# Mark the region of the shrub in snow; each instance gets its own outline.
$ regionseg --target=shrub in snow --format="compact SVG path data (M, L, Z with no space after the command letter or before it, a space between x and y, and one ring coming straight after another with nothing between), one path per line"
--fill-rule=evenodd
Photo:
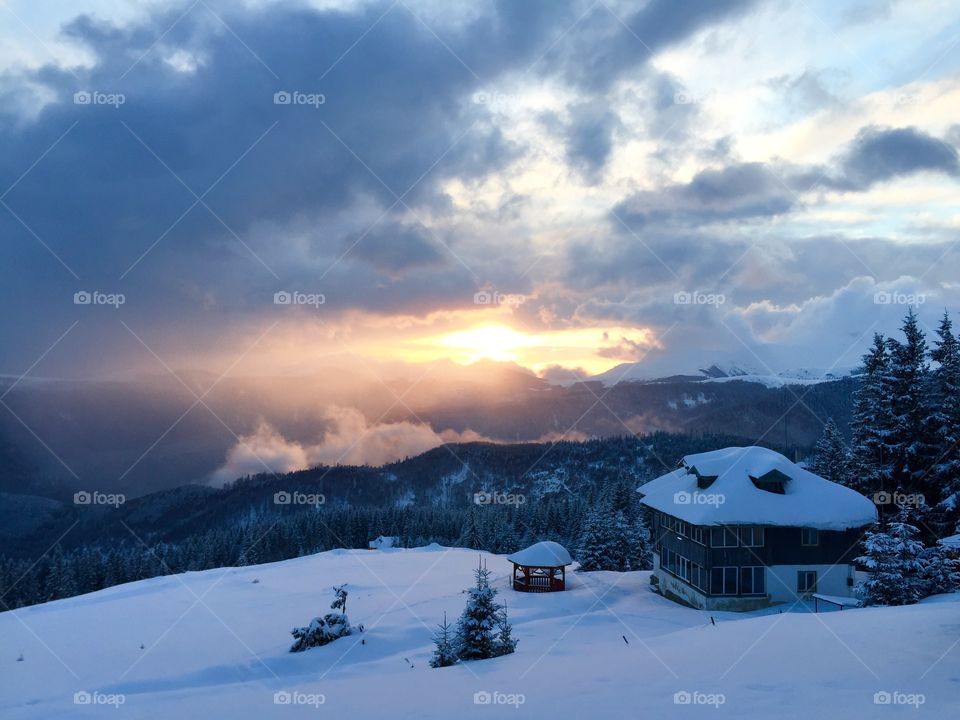
M314 618L307 627L294 628L291 632L295 640L289 652L300 652L310 648L325 645L341 637L351 634L352 630L346 617L338 613L328 613L322 618Z
M322 617L315 617L307 627L294 628L291 632L295 640L291 647L289 652L300 652L310 648L325 645L339 638L352 634L353 630L345 613L347 593L344 586L334 587L335 598L330 608L341 612L329 613Z
M916 538L918 531L914 526L904 522L892 522L886 531L868 533L864 544L865 554L855 559L870 571L870 578L856 587L856 592L865 605L900 605L916 603L922 596L923 589L919 576L922 566L920 558L924 546Z

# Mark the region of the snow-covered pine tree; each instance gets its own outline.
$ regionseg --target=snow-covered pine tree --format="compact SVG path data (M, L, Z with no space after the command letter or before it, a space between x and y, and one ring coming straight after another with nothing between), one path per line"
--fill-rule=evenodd
M652 569L651 533L646 523L643 512L637 514L630 527L629 544L629 564L631 570L647 570Z
M494 553L501 554L515 551L518 547L518 541L514 532L508 509L501 507L495 507L490 510L493 514L489 536L489 550Z
M954 334L949 314L946 310L937 331L938 337L931 352L931 359L938 364L932 372L932 411L929 421L931 434L937 449L936 456L930 470L929 486L933 495L929 500L929 504L936 504L934 528L938 533L945 533L960 517L960 342Z
M346 604L348 595L348 591L346 589L346 584L333 587L335 598L330 607L334 610L339 610L344 615L346 615Z
M623 511L616 511L612 518L611 529L611 536L612 540L609 558L609 564L601 569L613 570L623 572L633 569L632 565L635 549L633 545L635 531L634 526Z
M485 549L485 543L482 534L477 508L471 508L467 520L457 544L458 546L476 549Z
M612 524L606 508L602 507L595 509L589 513L580 538L577 556L582 571L589 571L611 569L616 560L617 553L621 550L616 546Z
M953 592L960 588L960 559L956 558L941 545L937 544L922 550L919 557L921 567L918 578L922 596Z
M454 632L447 620L446 612L444 613L443 622L438 627L434 634L433 639L435 646L432 658L429 662L431 667L435 668L453 666L458 660L458 650L456 646Z
M912 307L905 318L901 329L904 335L904 341L889 339L889 392L891 415L890 431L886 443L891 461L892 488L908 493L930 494L927 471L935 458L935 448L928 421L932 413L927 343L916 314Z
M640 513L637 501L637 494L630 486L627 482L621 480L615 485L610 497L609 506L614 513L618 511L624 513L628 520L632 521L636 515Z
M870 578L857 586L856 590L864 605L900 605L916 603L923 595L919 575L921 568L920 555L924 547L916 538L918 531L913 525L903 521L905 513L901 512L893 522L883 531L868 533L864 543L865 554L855 560L870 571Z
M496 633L501 606L495 600L497 592L490 584L491 573L482 562L474 572L476 585L468 590L468 600L457 626L457 642L460 660L488 659L496 654Z
M497 618L497 624L498 630L496 638L496 655L499 656L514 653L518 641L513 637L512 630L512 625L508 619L506 602L504 602Z
M866 495L871 495L884 489L893 490L889 485L889 455L884 451L890 416L888 387L889 354L886 340L881 334L875 334L870 350L864 356L859 388L854 392L854 407L851 425L852 437L850 472L849 477L850 486Z
M816 444L815 453L815 459L811 469L816 474L831 481L845 485L849 485L852 481L849 470L850 463L848 451L842 436L833 419L828 417L821 437Z
M310 648L325 645L339 638L352 634L353 630L345 611L347 593L344 585L334 588L335 598L330 607L334 610L341 610L341 612L328 613L321 618L317 617L313 618L308 626L296 628L290 631L295 640L289 652L300 652Z

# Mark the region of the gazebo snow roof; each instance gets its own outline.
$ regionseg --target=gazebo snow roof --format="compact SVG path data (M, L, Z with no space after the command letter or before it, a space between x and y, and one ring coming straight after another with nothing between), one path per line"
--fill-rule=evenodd
M554 568L566 566L572 563L572 559L568 551L561 544L551 541L541 541L508 556L507 560L517 565L532 567Z

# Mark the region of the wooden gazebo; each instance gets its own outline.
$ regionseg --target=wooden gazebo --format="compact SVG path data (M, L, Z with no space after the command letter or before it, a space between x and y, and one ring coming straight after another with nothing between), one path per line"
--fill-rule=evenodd
M568 551L558 543L551 541L542 541L509 556L507 560L513 564L513 588L518 591L539 593L561 591L565 589L565 567L573 562Z

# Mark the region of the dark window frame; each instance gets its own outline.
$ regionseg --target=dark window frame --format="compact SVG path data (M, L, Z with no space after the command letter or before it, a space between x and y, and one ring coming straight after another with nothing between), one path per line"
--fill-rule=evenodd
M739 595L739 566L715 566L711 568L710 587L710 594L714 596L723 596L730 597ZM733 592L726 592L728 571L732 571L733 585L734 585ZM721 572L720 581L721 579L719 592L714 586L714 573Z
M818 578L818 574L816 570L799 570L797 576L797 589L798 593L817 593ZM808 583L802 582L806 579L809 579L811 575L813 579L812 587Z
M761 564L756 566L740 566L740 594L746 596L761 596L766 595L765 582L765 573L766 567ZM749 572L749 576L750 580L749 584L750 590L745 589L746 584L744 582L745 572ZM756 589L759 583L760 589Z
M764 547L765 543L765 529L761 526L743 526L739 528L739 536L741 547ZM745 531L750 533L750 542L748 543L744 538ZM759 534L759 542L756 541Z
M710 548L734 548L739 546L739 534L736 529L732 529L727 526L721 526L717 527L711 527L710 532ZM726 540L732 537L733 543L731 544L718 544L714 542L715 534L719 532L723 534L721 536Z

